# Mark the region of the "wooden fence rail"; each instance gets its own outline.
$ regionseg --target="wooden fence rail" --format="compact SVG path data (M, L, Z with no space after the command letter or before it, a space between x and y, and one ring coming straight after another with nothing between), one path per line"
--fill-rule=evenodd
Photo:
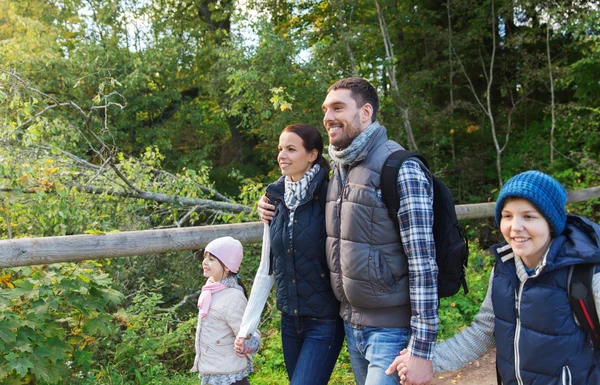
M162 253L198 249L202 249L212 240L218 237L229 235L239 239L243 244L262 242L263 222L250 222L248 223L152 230L107 233L98 235L80 235L4 240L0 241L0 268L86 260ZM468 219L493 217L494 202L463 205L457 205L455 208L459 219ZM600 186L568 192L568 203L580 202L600 197Z

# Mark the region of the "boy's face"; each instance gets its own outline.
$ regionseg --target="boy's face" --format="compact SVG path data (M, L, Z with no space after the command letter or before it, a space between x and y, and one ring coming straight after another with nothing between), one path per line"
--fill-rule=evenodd
M514 253L521 258L526 266L531 269L535 268L545 253L551 241L551 230L548 222L535 207L529 201L519 198L511 198L506 200L502 212L500 227L502 233L505 239L511 247Z

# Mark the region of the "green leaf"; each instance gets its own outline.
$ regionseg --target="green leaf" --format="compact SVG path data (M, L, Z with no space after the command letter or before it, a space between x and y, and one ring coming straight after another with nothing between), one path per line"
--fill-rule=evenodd
M104 289L102 290L101 290L103 298L107 301L111 303L116 305L121 303L124 297L123 294L116 290L112 289Z
M101 313L95 318L89 319L84 326L84 330L91 334L94 334L99 332L103 335L108 335L110 331L111 331L113 327L112 322L112 318L109 314Z
M31 369L32 374L34 374L36 378L41 379L47 382L52 382L50 374L48 369L43 365L36 365Z
M68 357L71 351L71 347L67 344L60 340L54 338L48 340L48 354L49 352L48 358L53 364L60 360L65 361Z
M0 339L1 339L6 343L12 343L16 341L16 333L13 331L9 329L5 328L0 325Z
M12 290L12 294L17 297L20 296L25 296L31 293L34 289L35 285L29 280L24 279L22 280L13 281L13 283L16 287L16 288Z
M26 358L18 356L14 353L10 353L5 357L8 363L9 370L14 370L18 375L23 376L27 374L28 370L34 367L32 362Z

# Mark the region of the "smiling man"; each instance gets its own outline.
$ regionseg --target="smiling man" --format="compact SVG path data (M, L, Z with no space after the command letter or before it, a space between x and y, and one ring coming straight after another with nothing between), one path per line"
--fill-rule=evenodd
M375 121L379 105L376 89L367 81L360 78L346 78L334 83L329 89L322 107L324 115L323 122L329 138L329 148L334 174L329 186L326 208L327 252L333 290L341 303L340 314L344 320L348 347L357 385L398 384L398 378L394 373L387 375L385 371L402 349L407 347L410 355L407 384L426 384L431 380L433 371L431 361L438 328L437 305L437 270L433 232L433 191L430 175L416 159L408 159L400 168L398 178L400 202L398 216L400 232L395 229L381 198L380 171L388 155L403 147L387 138L386 129Z
M380 172L385 161L390 154L402 148L398 143L388 140L386 129L375 120L379 105L376 89L367 81L360 78L346 78L338 81L329 88L322 106L324 115L323 123L329 138L329 154L332 160L333 177L329 184L325 209L327 238L326 249L333 292L341 303L340 314L344 321L347 343L356 383L360 385L397 385L399 381L396 371L385 372L403 348L407 348L410 356L406 364L408 371L405 384L412 385L428 384L432 380L433 369L431 361L438 328L437 268L433 232L433 187L430 173L417 159L410 158L404 162L399 170L397 183L400 198L398 216L399 230L390 218L381 197ZM259 213L264 221L269 221L273 207L264 199L259 202Z

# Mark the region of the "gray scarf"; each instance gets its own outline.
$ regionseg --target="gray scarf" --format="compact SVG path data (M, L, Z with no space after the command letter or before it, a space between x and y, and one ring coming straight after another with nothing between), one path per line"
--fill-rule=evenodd
M381 127L378 122L373 122L361 133L355 138L347 148L340 149L330 144L328 150L330 156L332 160L332 164L334 168L338 169L340 177L342 178L342 182L345 180L348 166L354 162L358 156L363 150L371 137L378 128Z

